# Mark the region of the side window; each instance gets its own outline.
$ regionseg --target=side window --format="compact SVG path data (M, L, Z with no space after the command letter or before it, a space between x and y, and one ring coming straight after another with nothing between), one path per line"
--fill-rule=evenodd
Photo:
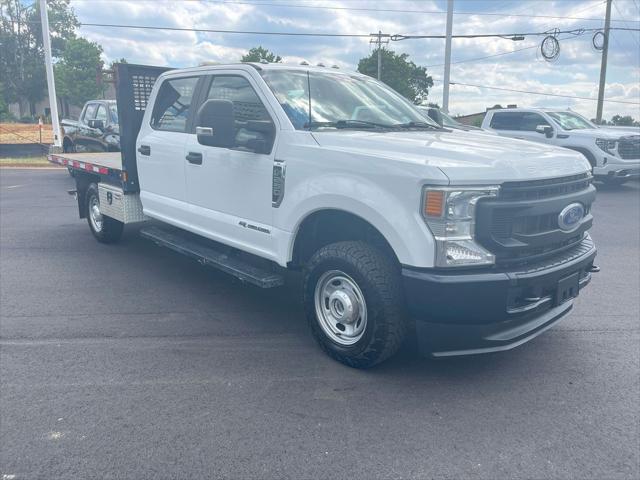
M492 117L490 124L490 127L497 130L520 130L520 127L522 118L522 114L518 112L495 112Z
M206 100L227 100L233 103L235 139L234 149L265 153L270 152L273 144L274 138L273 122L265 106L247 79L240 76L223 75L213 77Z
M219 76L214 78L208 94L207 99L225 100L229 100L233 102L234 117L237 122L244 122L252 120L271 120L262 102L247 80L239 76Z
M97 105L96 103L88 103L86 107L82 120L86 123L87 121L95 118L95 116Z
M522 119L521 123L520 130L527 131L535 131L538 125L550 125L540 114L531 112L524 112L522 115Z
M107 114L105 106L100 104L97 109L95 117L96 120L102 120L106 126L107 122Z
M178 132L186 132L188 117L193 95L198 81L198 77L182 78L165 80L161 86L155 100L151 118L151 127L157 130L173 131Z

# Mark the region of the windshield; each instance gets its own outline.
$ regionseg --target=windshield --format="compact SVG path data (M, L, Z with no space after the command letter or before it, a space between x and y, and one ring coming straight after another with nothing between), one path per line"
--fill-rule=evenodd
M592 128L596 128L593 124L583 117L578 114L571 112L547 112L547 113L562 129L566 130L583 129Z
M461 125L460 123L455 120L447 114L441 111L440 112L440 113L442 120L444 126L453 127L460 127Z
M439 128L436 124L419 113L415 107L388 87L372 79L362 76L290 70L268 70L260 72L296 129L333 128L392 128L396 127Z

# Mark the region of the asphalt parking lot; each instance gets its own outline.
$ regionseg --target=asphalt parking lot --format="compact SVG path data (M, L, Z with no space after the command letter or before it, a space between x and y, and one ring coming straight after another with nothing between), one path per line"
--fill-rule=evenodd
M0 170L0 467L1 479L180 478L479 478L640 479L640 182L617 188L601 188L593 211L597 221L591 233L598 245L601 271L578 299L572 315L543 335L513 351L486 356L435 361L418 357L412 349L369 372L350 369L326 357L313 342L303 319L298 280L291 276L288 287L266 292L250 287L128 233L121 245L107 246L96 243L66 191L74 185L64 170Z

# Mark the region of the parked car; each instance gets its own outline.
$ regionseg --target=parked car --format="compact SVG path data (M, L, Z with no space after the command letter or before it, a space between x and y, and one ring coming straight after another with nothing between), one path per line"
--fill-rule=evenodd
M61 123L63 134L63 152L95 152L120 151L120 139L117 106L115 100L91 100L85 104L78 120L63 119Z
M463 124L454 119L449 115L438 108L419 105L417 108L422 112L426 113L426 115L442 127L466 131L472 131L483 132L483 128Z
M389 87L365 75L328 68L257 63L209 66L160 72L165 69L123 64L117 66L122 152L51 154L50 161L74 167L79 211L98 242L118 242L126 224L155 219L139 230L141 236L264 289L284 285L285 270L302 271L304 308L312 334L326 354L352 367L371 367L396 353L411 330L423 350L438 357L510 350L549 329L572 309L574 299L591 280L596 250L588 232L592 224L591 206L595 199L589 163L577 152L550 146L440 128Z
M503 136L560 146L582 153L590 163L595 178L609 184L619 185L634 177L640 176L640 131L634 134L633 129L598 126L577 113L567 110L512 108L491 110L487 112L482 124L482 128L493 131Z

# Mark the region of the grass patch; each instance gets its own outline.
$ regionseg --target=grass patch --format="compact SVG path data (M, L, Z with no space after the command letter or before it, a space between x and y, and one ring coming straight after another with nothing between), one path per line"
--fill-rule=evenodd
M34 157L16 157L0 158L0 167L10 166L11 167L48 167L55 166L47 161L47 157L43 156L36 156Z

